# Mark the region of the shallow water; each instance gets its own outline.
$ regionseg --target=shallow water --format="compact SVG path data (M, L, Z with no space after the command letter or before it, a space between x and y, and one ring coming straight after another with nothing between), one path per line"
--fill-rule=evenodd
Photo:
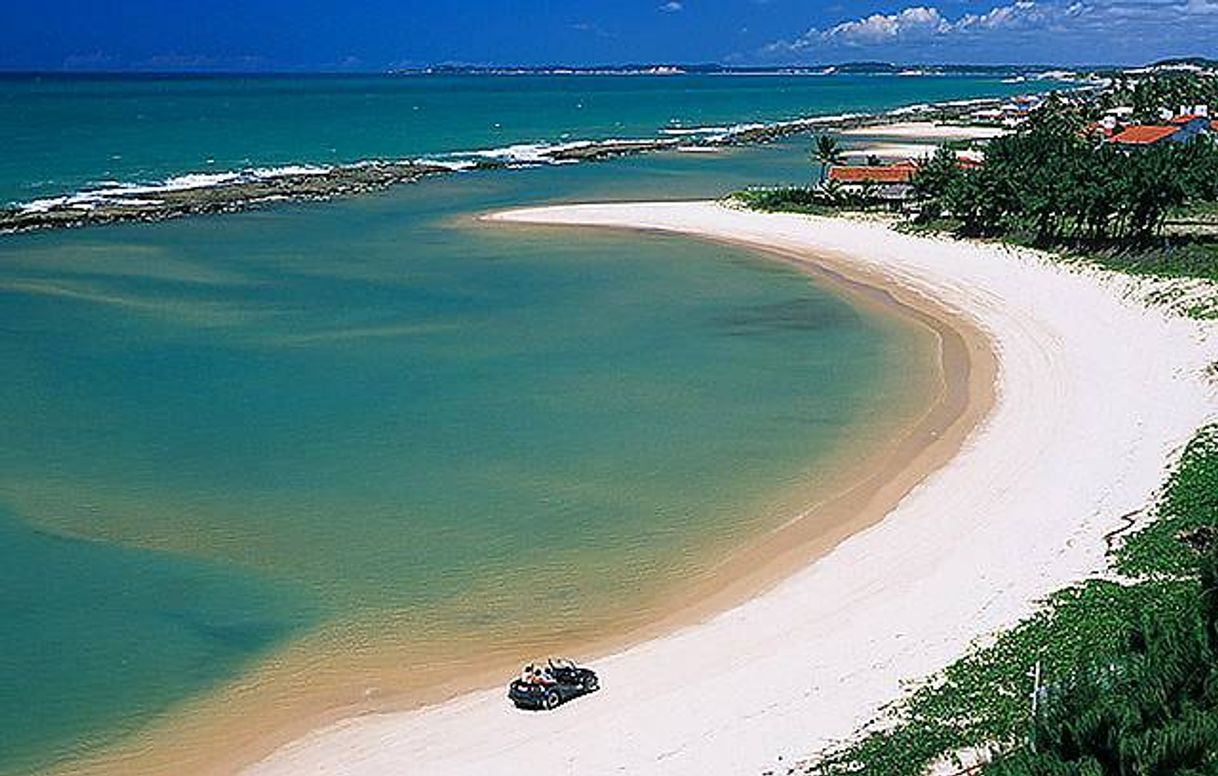
M230 677L274 645L316 622L314 607L302 593L227 566L40 532L5 511L0 512L0 590L0 618L4 628L0 722L4 730L3 761L6 771L31 767L53 751L69 751L133 728L135 723L179 700L183 693L206 689Z
M841 448L899 401L912 364L908 332L851 305L790 269L738 250L669 237L530 229L477 223L471 214L533 202L716 196L746 184L796 182L808 173L802 142L709 155L666 154L597 164L457 176L342 202L287 206L239 215L5 237L0 244L0 518L0 633L0 727L0 769L23 773L140 727L168 708L232 679L291 638L357 627L368 644L400 632L420 643L526 649L537 640L536 612L551 614L546 637L590 638L622 612L646 607L659 591L705 573L730 547L790 517L788 493L813 489Z

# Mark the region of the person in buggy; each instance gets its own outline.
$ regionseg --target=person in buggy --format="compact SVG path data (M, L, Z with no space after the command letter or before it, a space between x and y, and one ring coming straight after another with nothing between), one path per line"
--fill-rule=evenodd
M591 669L579 667L569 660L551 659L544 665L532 663L525 666L519 677L511 682L508 696L517 707L551 710L570 699L599 690L599 678Z
M530 663L522 670L520 681L527 684L542 685L554 684L554 680L551 665L541 666L534 663Z

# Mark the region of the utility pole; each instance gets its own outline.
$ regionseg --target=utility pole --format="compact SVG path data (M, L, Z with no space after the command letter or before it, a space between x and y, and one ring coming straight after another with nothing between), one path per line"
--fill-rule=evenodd
M1036 752L1035 732L1039 707L1039 699L1042 676L1042 663L1039 657L1033 668L1028 672L1027 676L1033 680L1033 685L1030 697L1031 703L1031 708L1032 726L1029 733L1029 745L1032 752Z

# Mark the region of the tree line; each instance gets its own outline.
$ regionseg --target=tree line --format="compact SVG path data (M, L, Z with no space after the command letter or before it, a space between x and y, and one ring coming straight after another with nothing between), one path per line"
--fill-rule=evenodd
M962 170L954 152L944 146L918 170L913 180L923 222L945 217L955 220L961 233L973 236L1027 235L1042 245L1074 239L1092 241L1123 240L1144 241L1159 234L1170 211L1191 202L1218 200L1218 143L1202 135L1187 143L1164 142L1148 147L1127 148L1108 143L1085 129L1088 117L1083 111L1052 99L1013 134L993 140L987 147L984 166Z
M1151 75L1113 74L1111 85L1096 97L1092 105L1100 111L1121 106L1133 107L1133 119L1150 124L1160 120L1159 112L1164 108L1175 110L1181 107L1202 104L1218 107L1218 77L1187 72L1164 72Z

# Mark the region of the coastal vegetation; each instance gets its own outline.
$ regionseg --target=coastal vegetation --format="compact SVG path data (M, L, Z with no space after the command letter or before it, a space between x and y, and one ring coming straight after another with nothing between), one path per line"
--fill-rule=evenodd
M1146 243L1163 235L1169 215L1191 204L1218 201L1218 145L1202 135L1187 143L1164 143L1132 151L1090 138L1086 131L1086 115L1051 101L1014 134L993 140L987 147L985 165L961 168L953 151L943 147L919 169L913 180L919 205L915 220L925 223L943 219L963 236L1007 236L1045 246L1068 244Z
M1136 120L1151 123L1160 119L1159 113L1166 105L1173 109L1179 106L1203 104L1218 105L1218 78L1198 76L1193 70L1161 71L1151 78L1134 76L1119 72L1110 75L1114 83L1097 96L1093 106L1102 111L1119 106L1129 106L1133 108L1133 116ZM1197 67L1213 68L1214 63L1208 60L1176 60L1177 65L1193 65Z
M913 230L947 231L960 236L990 238L1049 250L1064 260L1089 262L1122 272L1160 277L1218 280L1218 143L1212 136L1199 136L1186 143L1162 143L1132 151L1092 139L1087 133L1087 119L1095 106L1083 110L1051 102L1016 132L988 144L985 164L967 169L957 165L954 152L942 147L914 176L917 207L905 228ZM1212 301L1191 303L1186 312L1196 317L1215 317L1218 307ZM1211 83L1194 77L1193 83Z
M834 215L840 206L838 202L809 187L780 187L751 189L734 194L732 200L745 207L764 212L793 212L817 215Z
M1115 105L1125 105L1136 116L1161 112L1167 106L1218 105L1218 77L1171 72L1138 79L1116 79L1110 89L1080 100L1052 96L1012 133L984 143L984 163L962 163L960 141L940 145L932 156L916 163L911 192L898 201L885 201L881 187L863 184L846 191L831 177L825 183L824 166L837 163L821 152L825 138L814 138L811 156L821 167L821 184L807 189L796 187L747 191L733 196L740 205L769 212L835 213L883 210L899 213L897 229L999 240L1048 250L1064 260L1089 262L1127 273L1161 277L1218 279L1218 142L1213 133L1199 135L1184 143L1168 142L1133 148L1106 141L1097 121ZM1202 304L1189 311L1196 316L1212 317L1218 313L1218 305Z
M962 767L967 758L985 763L976 772L997 776L1068 774L1104 776L1218 773L1218 425L1202 429L1187 447L1150 515L1128 515L1139 526L1127 537L1109 534L1111 573L1056 593L1030 619L973 651L884 712L858 740L791 771L819 776L865 773L919 776L935 764Z
M836 139L830 135L821 134L815 138L812 155L813 160L820 166L820 183L824 182L828 169L833 165L841 163L842 159L842 152Z
M887 708L856 739L790 771L821 776L867 773L919 776L928 772L1023 776L1031 775L1128 776L1147 774L1218 774L1218 425L1200 430L1182 455L1153 509L1124 516L1127 527L1106 536L1110 563L1106 573L1051 595L1031 617L985 642ZM1130 150L1094 140L1085 130L1109 101L1102 99L1076 106L1051 101L1015 132L988 144L984 166L961 165L954 149L943 147L916 171L914 205L901 228L1001 240L1044 248L1067 261L1084 260L1129 273L1218 281L1218 145L1209 137ZM1150 105L1218 103L1215 79L1173 75L1117 85L1119 103L1147 113ZM1185 312L1212 318L1218 309L1211 295ZM770 201L770 210L791 209L779 201Z

